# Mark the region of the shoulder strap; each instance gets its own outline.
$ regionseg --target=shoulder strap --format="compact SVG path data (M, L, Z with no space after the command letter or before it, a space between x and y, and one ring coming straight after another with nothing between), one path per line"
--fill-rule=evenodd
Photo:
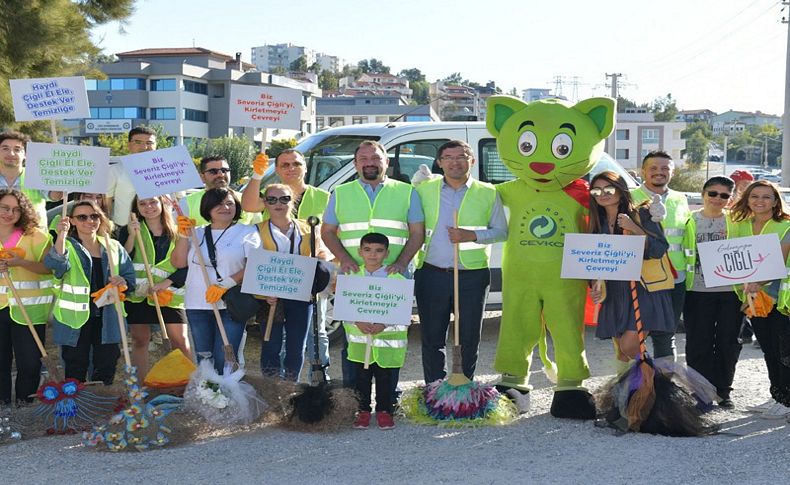
M213 239L213 236L210 225L204 226L204 239L206 242L207 250L209 257L210 262L215 271L217 281L222 281L222 276L218 273L216 257L215 246ZM199 246L195 249L198 251L200 250Z

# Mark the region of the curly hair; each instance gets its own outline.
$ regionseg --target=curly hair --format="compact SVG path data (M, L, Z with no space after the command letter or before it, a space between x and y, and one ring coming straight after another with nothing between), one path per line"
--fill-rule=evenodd
M16 189L5 188L0 190L0 199L6 196L12 196L16 198L20 208L21 212L19 220L16 222L15 227L22 229L23 233L28 234L40 224L40 218L31 201L24 193Z

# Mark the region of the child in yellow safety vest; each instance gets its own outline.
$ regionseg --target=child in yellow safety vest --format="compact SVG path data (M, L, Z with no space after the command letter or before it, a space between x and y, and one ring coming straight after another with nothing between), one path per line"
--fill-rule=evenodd
M371 417L371 394L372 382L375 377L376 384L376 419L380 429L394 429L391 373L387 369L403 367L407 348L407 325L386 325L378 323L344 322L344 327L348 343L348 359L352 365L357 366L356 373L355 387L359 400L359 408L353 426L358 429L368 429ZM356 275L361 276L404 278L398 274L388 275L383 263L388 255L389 240L385 235L377 233L368 233L362 237L358 251L365 264ZM364 369L365 356L368 339L372 340L368 369Z

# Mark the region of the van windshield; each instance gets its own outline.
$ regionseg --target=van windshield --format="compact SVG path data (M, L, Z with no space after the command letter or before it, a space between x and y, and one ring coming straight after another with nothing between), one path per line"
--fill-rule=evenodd
M315 186L319 186L353 160L354 151L363 140L377 140L380 138L368 135L357 135L323 136L317 134L309 137L295 147L303 154L307 165L306 183Z

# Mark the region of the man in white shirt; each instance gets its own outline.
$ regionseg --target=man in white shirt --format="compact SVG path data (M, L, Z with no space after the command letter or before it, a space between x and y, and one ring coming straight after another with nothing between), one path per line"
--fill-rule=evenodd
M127 226L132 202L136 193L131 180L126 173L119 159L115 158L110 162L109 185L107 194L108 202L108 208L113 222L118 226ZM157 150L156 132L148 127L137 126L128 132L128 154L133 154Z

